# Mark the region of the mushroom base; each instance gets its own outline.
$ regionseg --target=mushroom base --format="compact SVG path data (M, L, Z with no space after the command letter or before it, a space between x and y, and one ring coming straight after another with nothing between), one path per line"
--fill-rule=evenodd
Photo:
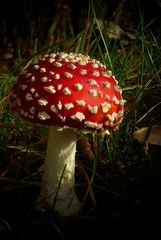
M75 190L75 162L76 146L77 134L75 129L69 128L61 129L54 127L50 127L49 131L49 135L47 147L46 156L44 164L44 174L42 178L42 185L40 194L37 201L37 207L42 210L49 208L53 208L59 215L63 215L65 216L70 215L74 215L78 214L81 208L81 204L76 195Z

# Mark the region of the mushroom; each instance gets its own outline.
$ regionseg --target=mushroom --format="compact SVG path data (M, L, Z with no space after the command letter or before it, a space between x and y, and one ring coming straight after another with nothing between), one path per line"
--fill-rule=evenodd
M118 84L118 82L109 70L100 61L90 58L89 56L78 53L69 53L59 52L55 54L51 53L46 55L38 59L37 63L30 64L18 78L12 89L10 97L10 107L12 112L18 114L24 119L37 124L49 126L49 134L45 159L44 164L44 173L42 177L42 187L37 202L40 208L45 210L54 206L54 210L60 215L71 215L78 214L81 209L81 203L78 198L75 191L75 161L77 134L78 129L97 130L101 129L106 130L115 129L123 119L123 108L124 102L121 89Z

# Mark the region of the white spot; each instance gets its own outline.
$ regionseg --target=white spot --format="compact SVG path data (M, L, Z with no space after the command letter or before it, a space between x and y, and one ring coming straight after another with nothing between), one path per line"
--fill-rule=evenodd
M53 95L56 91L54 87L54 86L51 85L49 86L44 87L44 89L46 92L53 93Z
M56 54L55 53L51 53L50 56L51 58L55 58L56 56Z
M55 74L54 77L55 80L59 80L60 78L60 74Z
M50 116L44 111L38 113L38 118L41 120L45 120L50 119Z
M56 106L55 105L51 105L50 108L51 111L55 113L57 113L58 112Z
M56 67L61 67L62 65L63 64L59 62L55 62L52 64Z
M118 84L118 82L115 77L114 75L113 78L116 84Z
M122 100L124 99L120 100L120 105L124 105L126 101L127 100Z
M93 63L91 64L93 68L98 68L100 66L96 63Z
M68 58L64 58L64 62L69 62L69 59Z
M60 111L62 108L62 104L60 100L57 105L57 107Z
M113 114L107 114L107 116L106 116L109 120L109 121L113 122L113 121L118 119L118 116L116 112L111 113Z
M34 77L36 76L32 76L31 79L32 82L34 82L36 78Z
M60 58L64 59L68 57L68 53L62 52L60 52Z
M71 93L71 92L68 87L67 87L63 89L63 93L66 95L70 95Z
M46 106L48 103L49 102L45 99L42 98L38 99L38 104L44 106Z
M27 86L28 85L23 84L21 85L20 86L20 90L21 88L24 92L26 90Z
M75 89L79 91L83 89L83 85L79 83L75 83L77 84L74 84Z
M74 104L72 103L66 103L65 105L64 103L64 107L67 111L68 110L74 107Z
M28 73L28 71L25 75L26 78L28 78L32 76L32 73Z
M107 129L105 130L104 131L105 135L110 135L110 131Z
M41 78L41 82L47 82L48 81L48 77L46 76L45 76Z
M66 117L62 116L59 114L58 113L58 117L62 120L60 121L65 122Z
M88 84L95 86L99 86L99 85L96 80L92 79L89 79L86 81L90 83Z
M117 86L114 86L115 91L121 93L122 93L121 87L119 85L115 85Z
M31 94L29 93L27 93L25 97L27 101L29 101L33 100L33 98Z
M123 117L123 111L120 111L117 113L118 117L118 118Z
M92 75L98 77L100 75L99 71L94 71L93 70Z
M111 86L110 82L106 81L107 82L104 82L105 87L110 88Z
M72 74L68 72L64 72L64 76L68 78L72 78L74 76Z
M108 120L103 124L106 126L110 126L110 122Z
M50 71L50 74L52 75L56 74L52 71Z
M116 124L116 122L112 122L110 123L110 127L114 127L113 128L117 126L119 124L119 120Z
M93 114L97 114L98 110L98 106L94 106L88 105L88 110Z
M46 69L41 67L40 70L41 73L45 73L46 71Z
M120 103L120 102L115 95L113 98L113 102L117 105L121 104Z
M84 100L76 100L77 105L81 106L85 106L85 104L86 104Z
M33 105L29 110L30 113L33 114L35 113L35 107Z
M37 64L32 67L35 69L39 69L40 66Z
M103 113L107 113L110 109L111 108L111 104L106 102L102 103L101 102L102 111Z
M85 119L85 115L81 112L76 112L75 114L71 116L72 121L73 120L80 121L80 122Z
M37 91L34 95L34 97L39 97L39 95Z
M30 89L31 93L35 93L36 89L34 88L32 88Z
M67 68L74 69L77 67L75 65L71 63L71 64L68 65Z
M103 124L99 124L95 122L87 121L84 122L85 126L86 127L98 129L102 128Z
M86 65L88 63L86 61L80 60L79 59L77 60L80 65Z
M111 77L112 75L112 71L108 70L109 71L102 71L102 75L105 77Z
M86 75L87 74L87 70L86 69L82 69L79 71L80 75Z
M107 100L110 100L111 99L110 95L107 94L106 97Z
M63 85L62 84L58 84L57 87L58 90L61 90Z
M50 58L49 61L51 63L52 63L56 60L54 58Z
M97 90L93 89L89 89L89 94L92 96L96 97L97 95Z

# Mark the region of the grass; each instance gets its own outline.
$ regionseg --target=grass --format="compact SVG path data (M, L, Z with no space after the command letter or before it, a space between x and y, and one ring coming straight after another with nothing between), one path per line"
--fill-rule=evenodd
M128 39L125 35L117 40L110 39L107 30L108 22L104 22L103 28L98 27L97 17L93 7L87 18L84 30L73 36L67 34L65 39L59 39L56 43L49 45L52 51L70 51L86 53L100 60L112 70L123 90L123 96L126 101L123 121L118 129L108 136L100 132L92 134L81 134L79 145L83 143L83 150L78 147L77 156L78 166L76 170L77 190L84 204L83 216L68 221L55 218L52 212L41 216L28 217L32 208L32 202L40 188L41 172L40 168L43 162L48 130L44 127L34 126L12 115L9 111L7 101L11 87L20 71L25 65L29 59L34 59L39 53L47 51L49 46L39 46L39 39L35 41L32 53L27 59L22 56L19 65L15 64L11 71L0 76L0 151L1 157L0 170L1 202L0 207L2 211L0 226L0 231L12 229L16 229L18 235L26 239L35 231L44 234L50 234L62 239L78 236L76 232L70 233L71 228L70 223L76 227L80 226L79 233L82 229L80 236L86 236L86 223L88 227L88 231L92 238L95 234L94 225L99 232L106 233L106 223L108 223L111 229L108 233L113 240L116 236L115 227L118 231L118 236L135 227L143 233L148 221L152 224L151 216L155 219L155 207L160 213L159 200L161 196L160 183L161 166L159 161L160 155L160 146L151 145L141 144L133 139L133 133L137 128L145 126L159 125L161 121L160 104L161 85L160 48L160 38L153 31L153 20L145 24L141 11L139 25L133 39ZM12 197L10 208L8 198ZM81 141L84 136L86 140ZM16 201L20 204L18 207Z

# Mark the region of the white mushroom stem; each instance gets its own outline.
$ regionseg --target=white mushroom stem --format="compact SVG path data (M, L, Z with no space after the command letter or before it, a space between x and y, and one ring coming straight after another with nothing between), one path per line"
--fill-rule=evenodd
M76 145L76 141L77 135L76 130L71 128L59 129L55 127L50 127L49 132L49 136L47 146L46 156L44 166L44 174L42 178L42 185L40 195L38 199L38 203L41 209L53 207L56 212L61 215L72 215L77 214L80 210L80 206L81 206L80 202L77 197L75 191L75 163Z

